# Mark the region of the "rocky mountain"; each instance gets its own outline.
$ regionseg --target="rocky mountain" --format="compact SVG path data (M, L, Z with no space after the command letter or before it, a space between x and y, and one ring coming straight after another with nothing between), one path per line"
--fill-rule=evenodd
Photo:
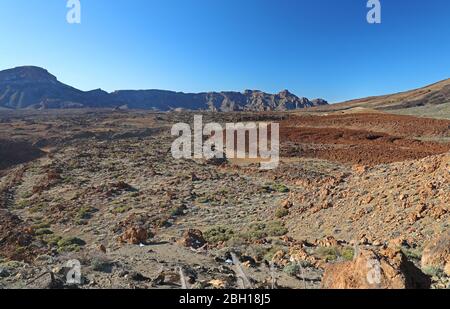
M44 69L38 67L26 66L0 71L0 108L20 109L27 108L36 109L69 108L108 108L121 107L133 109L141 109L167 111L179 109L190 110L205 110L226 112L233 111L284 111L328 104L324 99L311 100L299 97L285 90L277 94L270 94L255 90L247 90L243 92L225 92L185 93L161 90L122 90L108 93L100 89L85 92L59 82L57 78Z

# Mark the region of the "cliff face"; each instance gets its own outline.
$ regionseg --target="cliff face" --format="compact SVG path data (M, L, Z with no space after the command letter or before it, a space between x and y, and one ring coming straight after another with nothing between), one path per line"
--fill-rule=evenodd
M108 93L99 89L85 92L59 82L56 77L52 75L44 69L36 67L21 67L0 72L0 107L16 109L27 108L82 108L86 107L107 108L123 106L133 109L142 109L166 111L175 109L219 111L223 112L236 111L284 111L328 104L325 100L319 99L311 101L306 98L300 98L286 90L276 94L270 94L255 90L247 90L242 93L236 92L183 93L161 90L124 90Z

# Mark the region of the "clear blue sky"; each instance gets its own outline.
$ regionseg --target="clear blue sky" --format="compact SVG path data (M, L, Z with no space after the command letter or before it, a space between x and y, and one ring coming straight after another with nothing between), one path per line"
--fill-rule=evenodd
M333 102L347 99L406 90L450 77L450 0L382 0L382 25L371 25L366 22L367 0L82 0L82 24L73 26L66 22L66 0L0 0L0 70L25 64L45 67L63 82L84 90L100 88L110 91L118 89L167 89L187 92L256 89L272 92L288 89L300 96L321 97Z

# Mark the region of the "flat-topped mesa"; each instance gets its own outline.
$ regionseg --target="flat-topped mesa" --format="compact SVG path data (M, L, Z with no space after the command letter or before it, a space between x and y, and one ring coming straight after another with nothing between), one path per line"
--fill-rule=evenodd
M10 83L19 82L23 83L28 82L56 82L57 78L46 70L42 68L34 66L21 66L23 67L18 67L11 69L0 71L0 83Z

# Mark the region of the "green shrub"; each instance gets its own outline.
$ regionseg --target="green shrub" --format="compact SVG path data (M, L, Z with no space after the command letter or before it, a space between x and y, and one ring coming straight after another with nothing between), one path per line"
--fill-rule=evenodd
M32 226L33 229L36 230L41 229L45 229L50 228L51 224L47 222L39 222Z
M24 209L28 207L29 207L30 203L29 201L25 199L20 199L22 200L17 201L15 207L17 209Z
M185 205L180 205L182 206L177 206L173 208L172 208L171 212L171 216L173 217L180 216L184 215L184 211L187 209Z
M227 246L230 247L237 247L246 246L247 244L247 240L244 236L240 234L237 234L233 236L227 241Z
M287 208L282 207L278 208L275 212L275 217L280 218L280 219L285 217L289 215L289 210L285 209Z
M45 235L49 235L53 234L53 231L48 228L40 228L35 231L35 235L40 236Z
M84 246L86 243L82 239L75 237L68 237L66 238L62 238L62 239L58 241L58 246L61 246L59 247L75 244L80 246Z
M281 193L286 193L290 192L289 188L286 186L282 184L276 184L270 183L268 184L267 184L262 187L262 191L268 193L276 192Z
M93 212L94 214L97 210L95 208L88 206L84 206L78 210L76 217L76 220L87 220L92 218Z
M130 206L121 206L114 208L112 211L112 213L117 214L122 214L127 212L132 209L131 208Z
M78 238L74 237L69 237L65 238L61 238L57 243L57 250L59 253L70 252L77 252L81 250L81 247L85 245L86 243L82 240Z
M244 234L244 237L248 239L253 240L261 239L268 236L265 230L266 226L264 223L251 223Z
M417 260L421 260L422 256L422 254L421 250L416 248L417 249L409 248L402 247L401 251L402 251L405 256L409 259Z
M296 263L290 263L284 267L283 272L291 276L296 276L299 272L300 274L300 265L299 265Z
M243 235L245 239L246 238L250 240L256 240L261 239L267 237L274 237L281 236L285 235L288 231L281 222L277 221L273 221L268 223L261 223L259 222L250 224L250 225Z
M109 260L104 258L93 258L91 261L91 266L94 271L102 272L107 273L111 273L113 267L113 263Z
M211 202L212 202L213 199L212 198L208 196L203 196L205 197L199 197L197 200L198 203L203 204L207 204Z
M281 236L282 236L288 233L288 231L286 227L284 227L283 223L282 223L278 221L272 221L267 224L266 229L268 236L274 237Z
M444 274L443 270L436 267L427 267L422 270L424 274L425 274L432 277L442 277Z
M318 249L317 247L316 253L317 255L328 262L331 261L336 261L340 256L340 252L338 248L336 247L319 247Z
M48 204L44 203L39 203L33 206L29 209L30 213L34 214L40 212L44 210L48 207Z
M287 253L287 251L281 247L277 246L274 246L266 250L266 254L265 252L263 259L268 262L271 262L274 256L277 252L282 251L286 253Z
M43 239L49 246L53 247L57 247L58 242L62 239L62 237L57 235L51 234L49 235L44 235Z
M13 260L0 260L0 267L10 270L12 270L22 268L24 267L25 263Z
M215 227L208 230L203 234L205 239L208 243L215 244L219 242L224 242L228 241L234 236L234 232L230 229L222 227Z
M354 258L355 253L354 248L350 247L346 247L341 250L341 255L344 260L348 261L352 261Z
M290 191L288 187L282 184L275 184L272 186L275 191L281 193L288 193Z
M351 247L340 247L334 246L332 247L321 247L317 248L316 253L319 257L327 261L335 261L339 259L342 259L347 261L351 261L354 259L354 255L355 253L353 248Z

